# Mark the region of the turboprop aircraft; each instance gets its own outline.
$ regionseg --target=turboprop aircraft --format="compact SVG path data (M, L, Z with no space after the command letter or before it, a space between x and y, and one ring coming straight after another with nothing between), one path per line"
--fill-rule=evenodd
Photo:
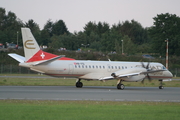
M20 66L29 68L34 71L42 73L50 76L59 77L73 77L77 78L76 85L77 89L83 87L83 82L82 84L81 80L97 80L101 81L112 80L118 80L117 87L117 88L122 90L126 87L121 83L124 82L131 82L144 81L145 78L152 79L157 79L161 82L160 83L159 89L163 89L163 87L162 83L164 80L168 80L172 78L172 73L168 70L160 63L154 63L144 62L146 63L138 62L124 62L118 61L120 62L110 61L99 61L81 60L77 60L70 58L65 57L61 54L60 56L45 52L41 50L37 42L31 32L29 28L21 28L23 41L23 45L25 56L25 57L13 53L7 54L16 60L20 62L19 65Z

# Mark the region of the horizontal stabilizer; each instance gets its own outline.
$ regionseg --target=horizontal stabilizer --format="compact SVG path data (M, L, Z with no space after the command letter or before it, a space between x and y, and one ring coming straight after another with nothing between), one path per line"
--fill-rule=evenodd
M46 65L56 60L65 56L66 55L59 55L61 56L54 57L54 58L43 61L38 62L34 64L34 66L41 65Z
M12 53L8 54L8 55L16 60L21 63L24 63L25 61L25 57L22 56L14 53Z

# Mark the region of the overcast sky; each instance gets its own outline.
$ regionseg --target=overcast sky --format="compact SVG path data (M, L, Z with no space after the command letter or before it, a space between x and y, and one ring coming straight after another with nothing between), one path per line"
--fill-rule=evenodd
M83 31L83 27L90 21L98 23L99 21L109 23L110 25L117 24L124 21L129 20L129 21L133 19L138 22L144 27L149 27L153 25L153 17L157 17L157 14L166 13L175 14L180 17L180 0L0 0L0 7L4 8L8 11L14 12L18 18L20 18L23 22L27 22L29 19L33 19L40 27L42 30L48 19L50 19L54 22L60 19L64 21L67 27L70 32L78 31Z

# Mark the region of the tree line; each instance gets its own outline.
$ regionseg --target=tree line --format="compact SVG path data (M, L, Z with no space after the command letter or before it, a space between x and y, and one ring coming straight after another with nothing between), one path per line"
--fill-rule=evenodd
M48 19L41 31L38 24L32 19L31 19L24 23L16 15L16 14L10 11L8 13L4 8L0 8L0 43L4 44L7 42L12 43L10 42L17 43L17 35L19 35L18 41L20 46L22 46L21 27L26 27L30 28L39 45L45 45L53 49L65 48L68 50L76 50L81 49L86 50L88 49L94 51L109 52L114 51L118 54L122 54L122 52L127 55L141 54L146 53L155 53L159 55L165 57L166 45L165 39L169 41L169 54L173 56L180 56L180 18L174 14L165 13L159 14L153 18L154 23L151 27L145 28L138 22L134 20L128 21L120 22L111 26L105 22L97 22L90 21L84 26L83 31L74 32L74 33L69 32L64 21L62 20L58 20L54 22Z

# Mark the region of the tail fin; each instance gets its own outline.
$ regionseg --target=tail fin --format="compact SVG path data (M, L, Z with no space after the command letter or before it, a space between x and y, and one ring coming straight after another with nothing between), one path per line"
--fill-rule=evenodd
M29 28L21 28L23 40L23 43L26 62L30 62L49 60L56 57L58 58L58 56L53 54L42 51L39 46L37 42L31 32ZM60 56L62 57L59 57L59 60L75 60L75 59L64 57Z
M21 28L23 41L24 50L26 61L28 60L40 50L40 48L34 37L31 32L29 28Z

